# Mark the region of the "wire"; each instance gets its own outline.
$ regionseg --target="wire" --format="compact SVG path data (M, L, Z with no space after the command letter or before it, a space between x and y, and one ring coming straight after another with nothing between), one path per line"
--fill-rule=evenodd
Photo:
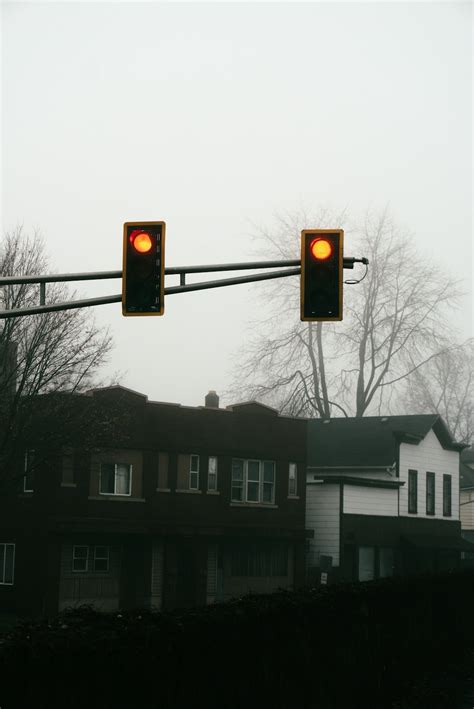
M365 264L365 267L366 266L364 275L359 280L353 279L349 279L344 281L344 284L351 285L355 285L360 283L366 277L368 270L368 264Z

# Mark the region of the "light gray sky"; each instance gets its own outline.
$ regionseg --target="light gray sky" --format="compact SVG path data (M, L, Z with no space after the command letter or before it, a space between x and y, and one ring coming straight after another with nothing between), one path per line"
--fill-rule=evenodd
M389 205L394 218L413 233L419 248L437 259L472 288L472 3L454 1L442 3L134 3L2 3L2 230L10 230L21 222L27 230L40 228L57 272L121 269L123 221L164 220L167 224L166 266L251 261L254 226L272 227L276 214L325 205L357 214ZM209 388L220 392L230 385L233 353L243 344L257 286L240 286L167 298L162 318L122 318L120 304L94 308L98 323L110 325L117 344L109 370L126 372L122 383L155 399L199 406ZM83 296L120 293L119 280L79 286ZM465 335L472 333L472 289L456 319ZM345 254L353 255L348 234Z

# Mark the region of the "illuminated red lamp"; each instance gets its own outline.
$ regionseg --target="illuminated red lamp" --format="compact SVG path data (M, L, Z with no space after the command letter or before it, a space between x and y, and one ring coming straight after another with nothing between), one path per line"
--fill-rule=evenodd
M311 242L310 247L310 252L313 257L318 260L325 260L329 258L332 254L333 248L330 242L323 238L316 238Z
M141 230L134 230L130 235L130 241L135 250L140 253L147 253L151 250L153 246L153 242L150 234L145 231Z

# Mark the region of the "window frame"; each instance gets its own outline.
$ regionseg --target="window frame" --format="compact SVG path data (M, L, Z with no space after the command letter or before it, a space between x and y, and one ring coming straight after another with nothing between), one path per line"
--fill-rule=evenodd
M408 514L418 514L418 471L414 469L408 469ZM411 481L414 480L414 489L412 489Z
M0 547L3 547L3 567L0 571L0 585L5 586L13 586L14 584L15 571L16 549L16 543L12 542L0 542ZM12 560L11 577L11 581L5 581L6 575L7 551L7 547L12 547Z
M240 503L251 505L275 505L276 477L276 462L273 460L260 460L253 458L246 459L240 458L232 458L231 483L231 502ZM255 484L257 480L253 479L249 479L249 463L258 463L258 498L257 500L248 499L249 482ZM234 478L234 467L237 462L242 463L242 483ZM273 481L265 480L265 464L270 464L272 468ZM264 500L264 491L265 485L271 485L271 500L268 501ZM239 500L234 495L234 489L238 489L242 491L242 496Z
M94 545L93 566L93 573L108 573L110 569L110 546L106 545ZM107 563L105 569L96 569L96 561L106 561ZM106 549L106 556L97 556L97 549Z
M89 565L89 545L81 544L77 545L73 545L72 564L71 569L73 573L87 573ZM78 557L75 555L76 549L84 548L88 551L85 557ZM76 559L81 561L85 560L85 569L80 569L74 568Z
M209 456L208 461L208 474L207 487L208 491L214 492L217 491L217 484L218 464L218 460L217 456ZM215 461L215 469L211 472L211 461ZM215 486L211 487L210 483L211 477L214 481L214 485Z
M245 459L239 458L232 458L231 471L231 501L244 503L245 474ZM240 481L234 478L234 468L236 463L242 463L242 480ZM233 489L238 489L241 491L241 495L240 499L236 499L233 495Z
M199 482L200 460L200 456L197 454L190 454L189 459L189 490L199 490ZM195 471L193 468L193 459L197 459L197 468ZM196 477L196 484L194 487L192 484L192 477L194 474Z
M452 517L452 475L448 474L443 474L443 517ZM450 492L447 494L447 490Z
M126 496L130 497L132 492L132 483L133 465L129 463L120 463L100 462L99 485L99 495L110 496ZM114 492L102 492L101 488L102 486L102 467L106 465L114 465ZM117 487L117 466L128 466L129 470L129 486L128 484L129 491L126 493L116 491Z
M30 470L29 476L28 473L30 467L28 460L31 454L32 460L34 457L35 449L29 449L25 451L24 462L23 490L23 492L28 493L34 492L33 471ZM31 487L27 487L28 477Z
M435 515L436 491L435 473L430 471L426 473L426 515L433 516ZM432 492L430 489L432 482Z
M288 483L288 497L297 497L297 463L293 462L289 462ZM294 483L294 489L292 492L292 483ZM292 470L295 473L292 476Z

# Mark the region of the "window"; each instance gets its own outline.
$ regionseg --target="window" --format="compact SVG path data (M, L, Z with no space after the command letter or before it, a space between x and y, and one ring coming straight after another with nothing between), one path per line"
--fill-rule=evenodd
M393 576L394 572L394 553L392 548L384 547L360 546L358 552L358 581L365 581L372 580L376 578L384 578Z
M233 459L232 464L232 475L231 500L239 502L264 503L273 504L275 499L275 463L271 461L247 460Z
M62 484L66 485L70 485L74 484L74 467L73 448L64 448L62 452Z
M231 576L287 576L288 572L288 546L283 543L245 543L231 549L230 560L231 558Z
M33 492L34 488L34 450L29 450L25 452L24 469L23 488L24 492Z
M297 492L297 468L296 463L289 463L289 481L288 496L296 496Z
M375 551L374 547L368 547L364 546L359 548L358 571L358 581L365 581L374 579L375 575Z
M446 475L446 473L443 477L443 516L451 516L452 512L452 480L451 475Z
M85 572L88 570L88 566L89 546L73 546L72 572Z
M263 461L263 497L262 501L266 503L274 503L275 476L275 463L270 461Z
M109 546L98 546L90 547L87 545L75 545L73 548L72 571L75 572L85 572L89 571L89 557L91 557L91 571L104 573L109 571Z
M217 457L209 457L208 468L208 491L217 491Z
M189 489L199 490L199 455L190 455L190 468Z
M417 503L418 481L418 474L416 470L408 470L408 513L417 513Z
M109 463L102 463L100 470L100 494L115 495L131 495L131 480L132 466L127 464Z
M238 459L233 459L232 464L232 475L231 498L234 501L243 501L244 471L244 467L245 461Z
M260 496L260 461L250 460L247 463L247 479L246 500L250 502L259 502Z
M14 579L14 569L15 547L15 543L0 543L0 585L13 585Z
M426 472L426 515L435 515L435 473L431 472Z
M94 546L94 564L93 569L97 572L108 572L109 568L109 546Z
M392 548L379 548L379 577L384 578L393 576L394 568L394 556Z

